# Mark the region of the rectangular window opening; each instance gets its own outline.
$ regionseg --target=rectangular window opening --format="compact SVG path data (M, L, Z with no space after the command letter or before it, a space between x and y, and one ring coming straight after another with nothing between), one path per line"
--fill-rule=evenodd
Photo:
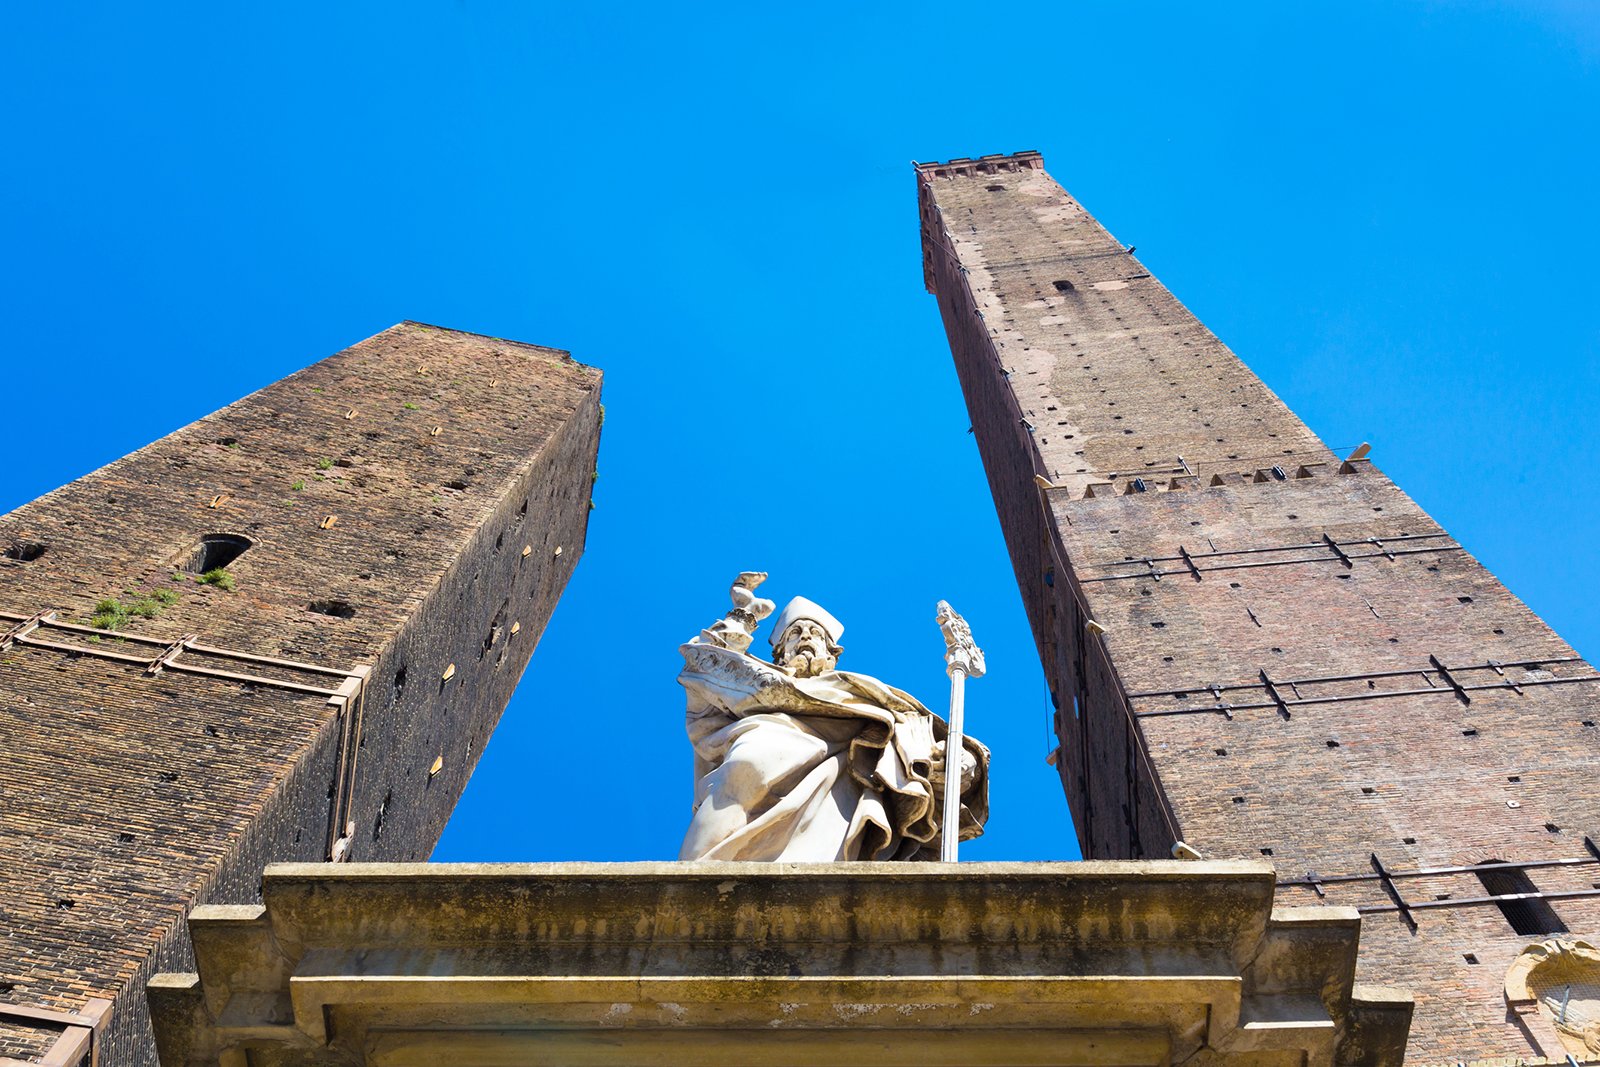
M1530 936L1566 932L1567 928L1550 905L1544 899L1529 899L1501 900L1495 903L1507 921L1519 935ZM1524 871L1515 869L1481 869L1474 872L1488 895L1498 897L1537 893L1537 888ZM1486 861L1493 864L1501 861Z

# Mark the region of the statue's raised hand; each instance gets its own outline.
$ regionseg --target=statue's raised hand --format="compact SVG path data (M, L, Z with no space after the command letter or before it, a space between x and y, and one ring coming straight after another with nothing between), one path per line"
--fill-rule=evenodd
M774 602L756 596L754 592L768 577L767 572L740 572L730 589L730 595L735 612L742 612L749 616L751 621L751 629L775 610Z
M753 591L768 577L766 572L747 571L739 574L730 589L732 608L724 617L702 631L697 640L739 652L746 652L752 641L752 635L762 619L771 614L776 607L772 601L757 597Z

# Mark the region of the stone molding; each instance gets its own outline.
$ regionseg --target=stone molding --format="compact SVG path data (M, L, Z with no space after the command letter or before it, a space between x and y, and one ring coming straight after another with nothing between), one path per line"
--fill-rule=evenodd
M475 1063L590 1063L857 1063L879 1067L900 1063L1161 1064L1200 1054L1204 1061L1398 1065L1412 1008L1405 994L1353 985L1359 918L1350 908L1273 908L1274 873L1263 863L1145 861L1080 863L856 864L656 863L610 864L283 864L266 869L262 906L198 907L189 919L200 973L156 976L149 993L165 1067L235 1066L253 1049L277 1064L398 1066L465 1058Z
M1043 169L1042 154L1033 149L1006 154L989 154L975 159L963 157L943 162L913 163L922 178L969 176L975 174L990 174Z

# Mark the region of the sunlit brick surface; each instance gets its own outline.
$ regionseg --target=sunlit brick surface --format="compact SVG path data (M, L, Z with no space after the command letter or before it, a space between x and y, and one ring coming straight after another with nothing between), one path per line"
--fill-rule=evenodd
M926 283L937 297L1057 712L1058 768L1086 857L1164 857L1179 838L1210 858L1270 858L1286 883L1361 874L1366 880L1283 885L1286 902L1393 908L1372 856L1393 873L1501 862L1593 859L1584 837L1599 832L1600 688L1590 667L1366 459L1343 463L1042 169L1037 153L918 166ZM1562 1054L1508 1013L1502 982L1514 955L1540 935L1518 935L1496 904L1413 909L1415 932L1395 910L1369 912L1362 926L1360 980L1407 988L1418 998L1409 1056L1419 1062ZM1474 873L1398 878L1391 884L1410 906L1487 896ZM1524 873L1544 893L1596 893L1600 864L1529 867ZM1600 896L1548 901L1576 938L1600 934Z
M432 848L583 549L600 422L598 373L553 350L407 323L385 331L1 518L0 610L19 617L53 609L62 622L87 623L107 597L127 606L170 589L177 601L126 619L121 631L172 641L196 633L204 645L340 670L370 665L359 746L354 746L351 859L423 860ZM74 1012L91 996L116 1001L99 1062L119 1065L154 1062L142 984L152 972L190 967L183 917L195 902L253 902L265 862L326 858L343 723L325 697L209 676L147 670L93 652L158 657L162 648L56 630L31 635L87 648L86 654L14 643L0 653L0 1001ZM228 569L234 589L200 584L183 571L199 539L220 532L254 542ZM52 1031L0 1023L0 1056L37 1057ZM320 686L339 683L293 670L187 654L184 660Z

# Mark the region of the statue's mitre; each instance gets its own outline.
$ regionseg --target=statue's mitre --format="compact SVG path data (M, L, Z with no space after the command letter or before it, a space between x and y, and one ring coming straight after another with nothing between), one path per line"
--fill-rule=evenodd
M769 636L769 644L775 647L784 631L793 623L800 620L811 620L821 625L828 635L831 642L838 644L842 638L843 626L837 619L819 605L804 597L797 596L788 602L776 618Z

